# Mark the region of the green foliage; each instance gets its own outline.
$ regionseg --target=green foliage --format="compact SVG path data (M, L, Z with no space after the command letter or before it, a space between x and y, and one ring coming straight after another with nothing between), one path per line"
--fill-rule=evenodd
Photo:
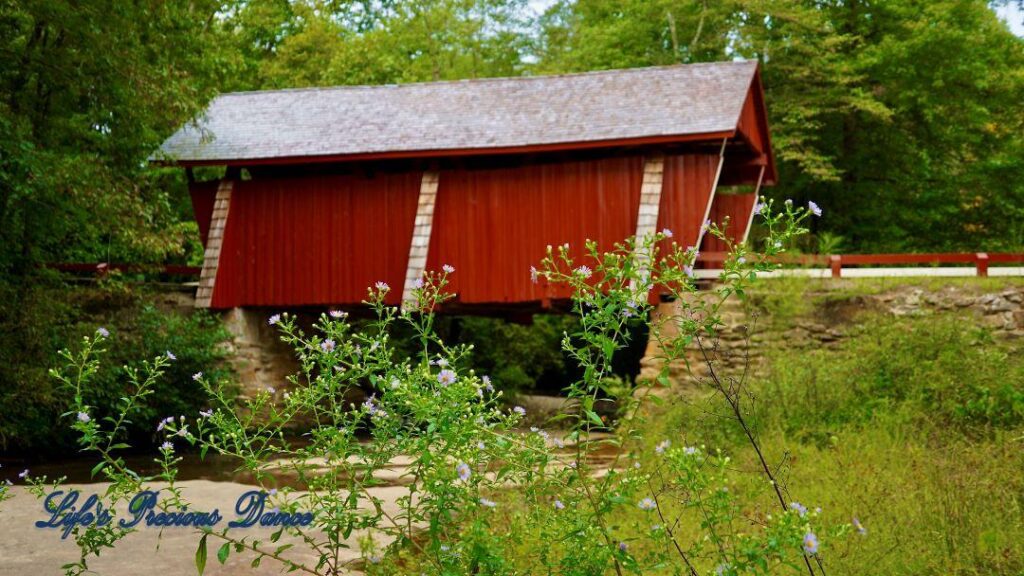
M215 317L205 312L183 314L172 311L162 311L147 303L152 295L134 293L115 283L102 287L69 288L59 283L34 285L3 298L0 310L0 438L4 452L52 456L72 451L74 438L52 424L67 408L69 400L41 366L58 364L57 350L65 343L94 333L99 326L107 329L118 346L95 375L85 398L100 417L116 413L119 400L126 392L124 366L171 351L178 359L165 368L165 378L154 384L154 396L136 409L145 417L126 426L125 432L135 445L144 446L153 442L153 431L148 422L158 416L194 412L202 401L201 388L191 375L204 370L216 378L230 379L232 373L223 362L225 352L221 345L228 336Z
M817 350L779 354L766 384L765 393L778 399L777 421L771 421L796 438L826 438L835 430L849 425L870 426L877 418L904 417L909 425L954 427L968 433L988 433L994 428L1017 428L1024 425L1024 360L1004 344L997 343L969 317L950 314L898 320L886 317L861 318L862 326L836 350Z
M844 291L830 290L831 297L813 296L814 281L802 280L771 280L758 286L756 303L770 319L780 310L786 316L757 324L764 333L764 372L751 378L750 389L760 400L751 407L758 435L771 461L780 461L790 486L801 485L801 499L821 505L823 519L859 519L867 534L837 541L828 558L829 573L849 573L981 576L991 574L1015 575L1024 570L1023 455L1019 448L1024 428L1021 412L1024 374L1019 342L993 340L975 319L958 311L937 311L920 316L886 317L865 310L841 325L847 336L834 346L812 349L789 346L779 335L808 318L821 319ZM676 403L649 418L646 432L652 437L681 428L691 431L692 439L731 456L737 468L757 466L756 460L745 450L747 439L722 416L729 408L718 396L700 396ZM764 488L741 477L732 487L747 502ZM847 289L849 298L880 289L873 282Z

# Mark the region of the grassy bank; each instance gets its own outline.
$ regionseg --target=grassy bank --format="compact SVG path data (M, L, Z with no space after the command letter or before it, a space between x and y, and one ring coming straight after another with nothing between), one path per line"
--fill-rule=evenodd
M813 294L814 283L767 283L755 299L766 317L765 366L748 384L757 397L752 417L770 462L777 466L791 498L812 507L820 505L825 516L841 523L857 516L867 529L867 535L851 534L822 552L830 574L910 574L1015 575L1024 573L1024 356L1021 342L998 339L969 312L932 310L904 318L867 310L844 321L844 339L830 348L791 348L778 334L801 319L820 317L827 302L889 290L875 283L853 283L827 295ZM674 402L648 421L652 439L685 437L681 440L730 453L740 468L751 471L749 483L738 486L752 515L773 509L772 495L754 472L757 463L735 423L717 416L726 412L724 402L712 398ZM989 291L1000 288L989 283L965 282L959 289Z

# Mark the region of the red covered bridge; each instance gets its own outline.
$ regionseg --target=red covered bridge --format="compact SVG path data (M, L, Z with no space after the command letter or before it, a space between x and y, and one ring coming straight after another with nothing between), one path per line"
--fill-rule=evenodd
M196 304L211 308L334 306L356 305L366 298L366 287L383 280L395 288L389 298L396 305L424 270L453 264L457 309L478 311L535 310L566 296L551 287L531 283L529 268L543 258L547 245L569 244L580 251L588 238L607 250L624 238L669 228L681 244L719 249L701 234L701 223L730 216L732 234L746 236L757 189L776 180L758 68L756 62L728 62L549 76L378 86L267 91L225 94L215 99L203 117L169 137L153 161L188 167L193 205L206 251ZM190 175L196 166L225 166L224 179L196 183ZM743 185L748 194L727 194L716 189Z

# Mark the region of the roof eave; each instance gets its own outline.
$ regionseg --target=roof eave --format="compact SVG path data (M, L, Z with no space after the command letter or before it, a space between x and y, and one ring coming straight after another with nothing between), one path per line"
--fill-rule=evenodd
M664 135L589 141L565 142L498 147L369 152L365 153L290 156L257 158L176 159L169 157L149 159L150 164L160 166L177 166L184 167L217 166L292 165L325 163L350 162L373 160L458 157L535 153L582 150L721 140L734 138L737 133L735 128L731 130L689 134Z

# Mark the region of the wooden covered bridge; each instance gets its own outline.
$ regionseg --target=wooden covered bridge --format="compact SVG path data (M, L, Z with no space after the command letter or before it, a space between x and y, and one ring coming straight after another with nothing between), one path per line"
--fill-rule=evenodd
M604 250L625 238L669 228L679 243L715 251L714 238L702 238L702 222L730 217L732 234L746 236L758 188L776 180L758 66L755 62L727 62L549 76L378 86L281 90L223 94L213 101L204 115L169 137L153 160L188 168L193 207L206 250L196 305L209 308L262 307L288 308L356 305L366 298L366 288L381 280L396 288L388 297L396 306L422 272L450 264L458 270L452 278L456 309L481 312L536 311L565 296L555 288L531 282L529 268L541 261L547 246L567 243L577 251L591 238ZM198 166L226 166L221 180L196 182L191 173ZM726 194L725 187L746 185L746 194Z

